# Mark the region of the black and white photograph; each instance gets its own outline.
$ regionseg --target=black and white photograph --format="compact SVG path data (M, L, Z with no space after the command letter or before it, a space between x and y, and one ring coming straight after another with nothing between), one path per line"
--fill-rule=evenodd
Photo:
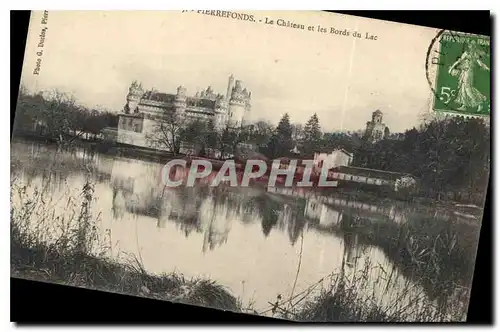
M31 13L12 137L10 167L11 277L20 278L299 322L466 322L490 171L490 36L318 11L239 11L211 10L155 11L45 11Z

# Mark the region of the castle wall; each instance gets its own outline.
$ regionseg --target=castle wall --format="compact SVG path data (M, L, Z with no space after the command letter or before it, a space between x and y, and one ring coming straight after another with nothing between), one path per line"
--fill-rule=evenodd
M229 120L228 125L231 127L237 127L241 126L244 118L245 111L245 107L243 104L235 103L231 103L229 107Z
M372 141L376 141L381 139L384 137L386 126L384 122L383 124L383 114L379 111L375 111L372 115L372 120L368 122L367 121L366 134Z
M170 112L185 115L187 119L208 121L213 120L217 129L223 129L229 126L234 128L244 125L245 113L250 111L251 92L242 87L242 81L235 80L231 74L228 83L226 95L217 94L209 87L204 91L196 93L196 97L188 97L184 87L178 86L176 94L161 93L153 90L149 91L144 90L141 83L136 81L132 82L126 99L127 103L123 113L119 118L117 141L122 143L165 150L165 147L160 147L149 139L156 131L156 123L163 114Z
M136 110L139 104L139 98L130 97L128 98L127 99L127 105L129 109L129 112L132 113Z
M117 142L127 144L133 145L146 148L153 148L166 151L170 150L164 146L160 146L156 144L151 140L151 136L155 132L157 124L157 120L145 118L133 117L123 115L119 115L119 124L117 138ZM133 129L141 128L141 131L131 130L131 123Z
M371 122L369 126L369 129L371 133L371 137L376 140L379 139L383 138L384 132L386 127L384 123L377 123Z
M226 125L228 120L227 113L225 112L221 112L215 115L215 122L214 122L216 129L220 129L218 130L225 128Z
M118 126L118 130L122 130L131 131L138 133L142 132L143 130L143 118L141 117L134 116L120 115L119 117Z
M139 112L151 114L161 114L168 110L174 111L174 108L172 104L166 104L157 102L153 102L149 101L147 102L143 101L139 104L138 109L139 107Z
M148 147L144 136L142 133L138 133L126 130L120 130L119 128L117 138L117 142L120 143L138 146L141 147Z

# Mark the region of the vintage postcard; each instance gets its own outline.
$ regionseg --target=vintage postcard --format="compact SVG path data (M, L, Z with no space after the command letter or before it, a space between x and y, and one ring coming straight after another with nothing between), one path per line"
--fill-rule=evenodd
M50 11L32 12L11 149L12 276L296 321L349 322L418 322L465 321L467 312L490 169L490 37L324 12L191 10L187 11Z

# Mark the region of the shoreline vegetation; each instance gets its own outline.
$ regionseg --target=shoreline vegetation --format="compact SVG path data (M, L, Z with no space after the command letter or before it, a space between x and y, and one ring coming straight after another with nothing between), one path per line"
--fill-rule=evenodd
M363 321L380 322L433 322L465 320L477 245L480 222L463 225L427 216L402 226L385 221L377 221L356 217L346 218L340 231L358 235L361 242L381 248L395 263L402 274L413 280L395 290L392 270L373 279L369 264L358 273L350 274L344 267L301 290L293 288L292 294L278 294L275 300L269 299L269 307L258 312L215 281L197 278L189 279L180 274L151 275L144 267L140 257L131 258L127 261L114 257L111 230L100 230L100 213L92 209L95 196L92 180L88 180L77 196L57 198L47 193L51 174L38 189L18 179L14 174L19 161L11 159L11 275L26 278L209 307L300 321L351 322ZM358 132L322 132L318 117L314 114L305 125L291 123L289 114L284 114L278 125L260 122L237 133L213 131L210 125L196 122L179 131L180 122L172 126L184 136L175 138L177 143L185 139L194 146L202 145L201 151L218 146L221 151L234 152L238 142L252 142L260 153L271 159L283 157L309 157L317 150L343 148L355 154L352 166L409 173L420 178L421 190L412 202L421 205L453 205L457 203L483 205L489 174L490 127L483 120L455 118L425 120L418 128L409 129L405 133L389 134L378 142L371 142ZM157 153L105 140L102 134L103 128L118 128L118 114L103 110L93 110L78 105L75 99L60 92L30 94L21 88L12 140L24 139L57 145L58 149L87 148L94 152L157 161L171 158L173 154ZM352 193L339 190L337 194L378 202L385 200L379 192L370 193L359 190ZM382 292L391 296L392 301L381 302L371 283L385 285ZM55 206L62 198L65 208L56 211ZM83 171L90 165L77 165ZM302 156L291 153L298 148ZM171 151L179 152L179 145Z
M163 151L160 152L150 149L143 148L122 143L112 143L95 140L76 139L71 145L64 147L64 149L79 148L88 149L93 153L97 153L107 155L113 157L119 157L128 158L141 161L165 163L175 158L183 157L188 155L179 154L175 156L173 154ZM336 188L323 189L326 196L332 193L340 197L344 197L354 199L361 199L367 202L373 202L401 200L398 196L377 195L377 192L369 191L360 191L355 188L345 187L340 187ZM451 197L442 199L437 201L431 198L423 196L416 196L411 198L414 203L423 204L429 206L436 206L453 208L456 207L470 207L480 209L475 200L472 202L468 201L456 200ZM31 144L36 143L57 147L61 147L56 140L48 139L44 136L23 134L13 136L10 142L25 143ZM484 198L486 194L480 196Z
M11 276L45 282L81 287L126 295L139 296L153 299L169 301L212 308L240 312L240 306L234 296L222 286L213 281L206 279L186 279L183 275L175 273L156 275L150 274L143 269L139 262L127 264L114 262L109 259L75 252L62 254L55 247L40 244L28 246L14 242L12 246L12 259Z
M333 149L343 149L353 154L352 166L399 173L411 174L417 178L418 188L415 198L428 202L432 201L441 202L453 201L466 204L483 205L489 177L490 126L484 119L472 118L432 116L428 119L423 119L419 125L402 133L387 133L381 140L373 141L361 131L329 132L322 130L320 120L314 113L305 124L294 123L289 114L285 113L277 125L264 121L259 121L243 127L239 131L216 130L213 123L200 121L188 122L174 116L164 118L172 132L167 131L165 136L164 130L153 131L148 139L154 141L156 146L170 149L171 153L159 152L152 149L141 149L108 140L103 133L109 129L118 130L119 113L101 109L90 109L79 104L74 97L59 91L31 92L21 86L14 125L14 136L46 141L65 146L90 144L93 150L105 153L156 160L166 159L179 155L182 143L191 146L197 155L204 156L210 151L217 150L223 155L231 155L239 153L243 155L261 154L270 160L281 158L311 159L315 152L329 152ZM253 147L250 151L236 151L241 142Z
M414 283L409 282L399 291L389 287L393 273L382 275L374 282L369 275L371 268L368 262L363 270L354 275L348 275L343 268L314 283L305 290L300 290L288 296L278 295L275 301L269 300L269 308L258 312L248 303L244 303L223 286L209 279L187 278L177 273L154 275L146 271L139 256L126 261L114 259L109 253L112 246L110 230L106 230L105 234L99 233L100 215L91 209L95 198L93 186L88 180L77 197L68 197L64 211L56 213L54 198L45 196L43 188L29 188L14 177L11 184L11 276L120 293L238 312L264 315L283 319L301 321L345 322L461 321L465 319L467 305L446 300L438 304L428 299L423 290L417 291ZM395 299L389 303L381 303L370 289L372 283L386 282L385 292L392 295L397 292ZM401 301L409 296L409 300Z
M124 262L118 262L105 254L111 249L104 237L99 235L97 227L99 216L92 215L91 206L94 198L93 187L90 183L86 183L79 197L69 197L64 213L56 214L53 201L46 201L42 192L37 189L28 194L26 186L20 186L14 181L11 186L11 195L18 195L19 201L11 206L11 276L89 288L129 295L133 295L203 306L225 310L240 311L240 305L237 300L227 289L213 281L205 279L187 279L182 274L174 273L155 275L147 273L138 257L133 257ZM57 225L50 225L48 218L52 219Z

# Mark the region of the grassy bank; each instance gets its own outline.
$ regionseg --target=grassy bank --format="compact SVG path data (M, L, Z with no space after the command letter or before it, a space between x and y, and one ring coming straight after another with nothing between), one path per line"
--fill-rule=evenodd
M234 311L239 311L240 306L236 298L223 287L212 281L201 279L185 279L182 275L174 273L162 275L151 275L142 268L140 264L119 264L104 258L100 258L76 252L61 254L55 246L39 244L26 245L20 235L13 235L18 231L14 229L13 233L11 264L11 273L12 277L18 277L95 289L129 295L134 295L195 305Z
M77 196L54 197L48 190L50 179L40 188L27 187L21 182L14 179L11 185L11 272L13 276L153 298L227 310L257 313L243 304L225 288L213 281L204 279L188 279L177 273L154 275L146 271L138 258L125 263L112 257L110 234L99 229L100 215L94 210L93 205L95 199L93 185L88 181ZM463 308L453 309L454 303L443 303L441 310L411 282L394 288L393 272L375 278L371 273L372 268L368 263L364 270L354 275L342 269L305 289L299 289L270 303L270 308L258 313L280 318L304 321L433 321L460 320L463 315ZM374 284L381 284L383 279L383 287L378 286L377 291L372 290ZM451 310L457 317L446 316ZM381 301L381 291L387 299Z
M54 207L56 202L44 195L43 189L28 192L28 188L13 183L11 187L11 276L84 287L125 294L141 296L233 311L240 311L240 302L222 286L213 281L204 279L187 279L176 273L153 275L146 271L138 259L130 259L130 263L118 263L105 255L109 248L105 244L105 239L99 235L97 228L98 216L92 214L91 207L93 200L93 189L91 184L86 184L79 197L69 198L62 209Z
M467 307L466 302L449 299L440 302L430 300L422 288L408 280L402 282L395 271L384 271L380 273L373 274L373 270L379 268L371 265L370 261L365 261L365 265L355 272L343 263L341 269L332 273L309 287L288 297L278 296L275 302L271 304L267 312L271 312L273 316L297 321L332 322L457 322L466 320Z
M385 219L374 220L346 215L341 226L343 230L357 234L361 237L362 242L380 247L401 269L402 273L420 282L427 290L431 298L436 298L453 289L458 285L463 287L470 288L472 280L480 228L480 225L437 219L423 216L419 218L414 218L405 224L398 224Z

